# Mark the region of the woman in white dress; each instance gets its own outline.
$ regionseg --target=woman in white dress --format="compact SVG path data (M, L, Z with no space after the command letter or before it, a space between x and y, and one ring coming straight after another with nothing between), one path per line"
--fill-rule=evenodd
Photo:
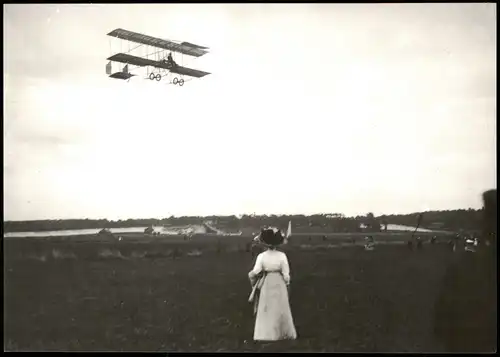
M289 300L288 287L290 283L290 271L288 261L286 254L280 251L275 248L284 242L284 237L278 229L272 228L262 229L260 234L257 238L267 249L258 255L256 261L254 268L250 271L248 275L253 288L249 301L254 302L256 317L254 332L254 341L275 341L287 339L296 339L297 335L292 316Z

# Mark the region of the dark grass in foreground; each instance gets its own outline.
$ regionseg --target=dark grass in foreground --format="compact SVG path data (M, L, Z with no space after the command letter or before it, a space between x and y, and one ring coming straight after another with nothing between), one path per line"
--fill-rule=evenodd
M309 250L291 246L286 248L292 271L291 306L299 336L298 340L267 344L253 344L252 339L254 323L251 306L247 301L250 290L247 274L253 263L251 255L241 245L218 252L210 245L163 244L147 245L136 243L59 243L5 240L4 338L6 350L203 351L375 351L442 351L433 334L433 306L446 268L455 257L445 245L426 245L422 252L410 252L406 246L380 245L375 251L365 252L359 247L329 248Z

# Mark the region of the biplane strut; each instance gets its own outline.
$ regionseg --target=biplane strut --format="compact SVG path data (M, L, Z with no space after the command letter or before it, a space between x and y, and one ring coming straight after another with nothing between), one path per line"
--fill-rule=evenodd
M180 75L180 78L174 77L170 83L175 85L184 86L185 80L181 77L186 76L197 78L201 78L211 73L178 65L176 62L172 63L166 60L156 60L132 55L128 53L117 53L108 58L109 62L106 67L106 72L111 78L127 80L136 75L129 72L128 65L139 67L152 67L158 70L158 73L151 72L147 78L151 80L161 81L162 77L161 70L167 72ZM207 53L208 48L187 42L180 43L161 39L125 30L118 28L107 34L110 36L131 42L140 44L133 49L143 45L160 48L161 52L166 51L175 52L195 57L200 57ZM112 62L124 63L125 66L121 72L112 73L111 66Z

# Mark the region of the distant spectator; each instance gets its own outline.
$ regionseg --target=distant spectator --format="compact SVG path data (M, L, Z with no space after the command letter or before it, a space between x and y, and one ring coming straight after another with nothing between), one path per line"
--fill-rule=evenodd
M223 246L220 240L217 240L216 247L216 249L217 253L221 253L223 250Z
M365 237L365 244L364 248L369 251L374 250L375 247L374 242L374 238L372 236L369 236Z
M465 243L465 248L463 249L467 252L475 252L475 249L474 240L470 239L467 239Z
M420 236L417 236L416 241L417 249L419 249L419 250L423 248L423 244L422 240Z

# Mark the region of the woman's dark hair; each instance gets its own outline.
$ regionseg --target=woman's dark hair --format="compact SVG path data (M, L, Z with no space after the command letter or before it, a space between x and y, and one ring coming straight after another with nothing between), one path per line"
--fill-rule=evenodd
M281 231L274 232L274 230L269 228L267 229L261 229L260 238L263 242L267 244L272 246L276 246L282 244L284 240L284 238L281 232Z

